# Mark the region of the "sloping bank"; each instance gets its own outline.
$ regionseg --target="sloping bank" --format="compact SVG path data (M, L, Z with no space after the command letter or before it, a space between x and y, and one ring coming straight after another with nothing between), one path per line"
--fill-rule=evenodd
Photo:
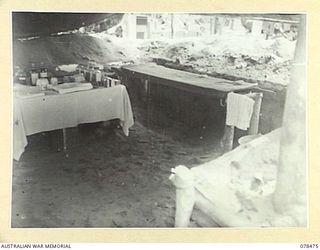
M28 69L31 65L31 63L37 63L44 62L49 69L64 64L78 64L82 63L85 64L89 61L92 60L102 64L114 61L120 61L125 59L125 57L119 48L112 43L86 34L74 33L76 34L68 34L57 36L49 36L36 38L28 40L13 40L13 65Z

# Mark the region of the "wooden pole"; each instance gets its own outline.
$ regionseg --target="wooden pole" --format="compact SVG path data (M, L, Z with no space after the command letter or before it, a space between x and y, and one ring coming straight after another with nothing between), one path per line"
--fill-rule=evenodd
M253 109L252 118L251 116L250 126L248 132L249 135L253 135L258 134L259 125L260 113L261 105L262 101L263 93L255 93L253 98L255 102Z
M62 129L63 133L63 149L65 153L67 149L67 137L66 128L64 128Z
M151 86L149 82L149 80L145 80L145 86L147 101L147 127L150 128L150 120L151 118L150 119L151 113L151 103L150 86Z
M173 24L174 16L175 15L171 14L171 38L174 38L174 25Z
M221 145L223 152L227 152L232 150L233 149L234 133L234 126L231 126L225 125L224 134L222 140Z
M63 133L63 148L66 158L70 157L69 156L67 152L67 133L66 128L64 128L62 129Z

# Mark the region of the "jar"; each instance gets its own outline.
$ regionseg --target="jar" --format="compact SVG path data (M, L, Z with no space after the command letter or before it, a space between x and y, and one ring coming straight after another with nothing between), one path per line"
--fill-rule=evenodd
M50 80L51 85L54 86L58 85L58 79L56 77L52 77Z
M38 86L43 90L45 90L49 84L49 82L47 78L40 78L38 79L37 80L36 85Z
M104 87L108 87L107 83L108 85L108 82L107 77L103 76L102 83L102 84Z
M32 71L31 74L31 85L35 86L38 78L39 78L39 76L38 72L34 71Z
M102 73L97 66L95 69L95 80L98 86L102 85L101 84L102 78Z
M77 73L80 74L82 73L81 70L82 65L80 64L78 64L76 68Z
M35 86L38 78L39 78L39 73L37 72L35 63L31 63L31 70L30 74L31 78L31 85Z
M27 76L24 70L20 70L17 77L18 78L18 82L21 84L26 85L27 83Z
M43 62L41 62L40 71L40 78L47 78L48 76L47 68L45 67Z
M93 67L91 66L90 65L87 73L88 77L88 81L91 82L92 82L93 78Z
M84 66L83 69L83 75L86 81L88 81L87 74L88 70L87 67Z

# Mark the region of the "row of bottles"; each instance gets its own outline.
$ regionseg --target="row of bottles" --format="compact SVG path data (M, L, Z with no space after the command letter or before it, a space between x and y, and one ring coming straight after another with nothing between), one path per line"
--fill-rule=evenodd
M79 64L77 68L78 74L80 74L84 76L85 80L91 83L96 87L112 87L116 85L120 84L120 80L118 80L114 73L110 72L108 72L104 69L102 65L97 65L93 63L89 62L88 66L82 65L84 64Z
M44 62L41 62L38 68L36 64L37 63L31 63L31 67L28 69L22 69L18 66L15 67L14 80L16 82L25 85L30 85L35 86L37 83L38 79L48 79L48 71L46 67L45 66Z
M83 76L79 78L83 78L88 82L92 83L94 87L112 87L121 83L117 76L110 69L106 68L99 64L90 61L88 65L79 64L77 67L77 74ZM15 73L14 77L15 77L14 81L21 84L34 86L39 85L47 84L52 83L52 80L57 80L58 77L52 77L52 74L48 70L44 63L42 62L38 65L35 63L31 63L31 68L24 70L18 67L15 67ZM65 79L70 79L67 75ZM69 81L64 79L63 79L65 81Z

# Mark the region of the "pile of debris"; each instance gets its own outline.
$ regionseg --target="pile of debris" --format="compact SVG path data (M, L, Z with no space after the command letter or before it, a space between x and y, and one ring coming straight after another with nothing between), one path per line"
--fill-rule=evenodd
M283 37L272 40L263 40L248 36L241 36L233 37L229 36L218 36L208 39L200 39L196 38L190 39L163 41L149 41L141 44L138 48L143 52L144 56L149 59L165 66L188 71L227 78L231 80L245 80L251 82L257 82L265 87L270 86L281 88L289 83L290 77L290 66L293 59L296 41L290 41Z
M24 68L34 61L44 61L49 66L55 67L58 65L80 63L86 63L91 60L103 64L119 62L143 63L154 61L167 67L233 80L241 80L258 83L263 87L280 90L290 82L290 66L293 59L296 41L291 41L283 37L268 40L248 34L240 35L232 34L203 37L164 39L130 40L109 35L105 32L99 33L75 34L38 38L24 41L14 40L13 60L14 64Z

